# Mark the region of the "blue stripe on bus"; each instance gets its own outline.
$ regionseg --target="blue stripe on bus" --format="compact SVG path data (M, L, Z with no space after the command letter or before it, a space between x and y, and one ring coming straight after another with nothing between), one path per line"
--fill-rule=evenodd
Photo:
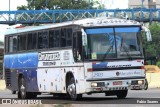
M102 63L98 63L94 64L93 62L92 67L93 69L102 68L107 68L107 66L108 62L100 62Z
M34 52L36 53L29 53L23 54L25 53L19 54L21 53L17 54L5 55L4 58L4 65L5 69L16 69L17 72L13 72L16 73L15 76L17 73L18 71L18 74L23 74L24 77L27 84L27 91L32 92L37 92L39 91L37 81L37 76L38 60L38 52ZM16 84L12 84L13 87L17 87L18 86L13 86ZM15 80L13 79L15 78L11 78L11 81Z
M87 34L96 34L109 33L113 33L113 28L98 28L94 29L87 29L85 30Z
M4 67L8 69L12 69L27 68L37 68L38 66L38 53L29 53L25 54L21 53L23 54L19 54L5 55L4 58Z
M109 33L113 33L113 28L98 28L94 29L87 29L85 30L87 34L100 34ZM125 28L115 28L115 32L127 32L125 33L130 32L140 32L140 28L138 27L127 27Z
M131 27L127 28L115 28L115 32L140 32L140 28L138 27Z

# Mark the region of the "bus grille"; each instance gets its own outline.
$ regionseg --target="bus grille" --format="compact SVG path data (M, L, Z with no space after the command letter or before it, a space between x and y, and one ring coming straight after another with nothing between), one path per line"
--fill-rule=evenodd
M8 69L6 70L5 71L5 76L6 86L11 86L11 73L9 69Z

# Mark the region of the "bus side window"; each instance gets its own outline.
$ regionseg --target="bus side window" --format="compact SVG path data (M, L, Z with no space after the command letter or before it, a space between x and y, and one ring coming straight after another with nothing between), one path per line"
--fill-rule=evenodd
M17 36L11 36L13 37L9 37L9 52L16 52L17 50Z
M18 41L19 52L20 51L26 50L27 39L27 35L25 34L21 35L19 35L18 38L19 43Z
M41 31L43 32L39 32L38 35L38 49L41 49L48 48L48 31Z
M66 47L66 28L62 28L61 31L61 47Z
M67 28L66 33L67 34L66 37L66 43L67 45L65 46L72 46L72 28Z
M37 40L37 33L35 32L33 33L32 34L32 49L37 49L37 43L38 45Z
M32 36L33 38L32 33L29 33L27 37L27 50L32 50Z
M78 59L80 60L84 59L81 57L83 56L82 53L82 33L83 32L79 31L77 33L77 47L78 55Z
M73 32L73 56L76 61L77 61L77 53L76 55L77 51L77 47L76 45L77 39L76 40L77 35L77 32Z
M55 42L55 34L54 30L50 30L49 33L49 48L53 48L56 47L55 44L56 40Z
M32 50L37 48L37 33L32 32L34 33L29 33L27 37L27 48L28 50Z
M82 59L82 34L79 30L78 32L73 32L73 51L74 57L76 61L81 61Z
M60 37L61 33L60 35L60 29L56 29L58 30L55 30L55 33L54 42L55 40L54 45L55 47L59 47L60 45Z
M5 53L8 53L9 51L9 40L8 42L9 38L7 37L5 37Z

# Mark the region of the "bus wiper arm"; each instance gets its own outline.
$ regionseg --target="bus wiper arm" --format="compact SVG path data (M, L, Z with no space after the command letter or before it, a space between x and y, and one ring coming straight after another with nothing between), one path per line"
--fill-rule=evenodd
M108 48L103 57L102 60L104 60L107 56L112 48L114 44L114 41L113 44Z

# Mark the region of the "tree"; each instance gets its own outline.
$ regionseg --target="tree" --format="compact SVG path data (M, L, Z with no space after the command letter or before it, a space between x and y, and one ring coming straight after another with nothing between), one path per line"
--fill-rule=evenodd
M89 5L90 9L93 9L94 2L92 2L94 1L90 2L90 6L87 0L47 0L48 1L47 3L47 7L46 4L46 0L31 0L27 0L28 4L25 8L25 6L20 6L16 8L19 10L39 10L44 9L46 8L51 10L62 9L88 9L88 7Z
M151 32L152 37L152 41L150 42L146 42L146 38L145 40L143 35L143 43L144 45L143 46L145 50L145 53L147 57L158 57L156 58L160 59L160 48L159 50L160 44L160 29L159 31L160 27L160 23L157 23L155 22L151 24L149 28Z

